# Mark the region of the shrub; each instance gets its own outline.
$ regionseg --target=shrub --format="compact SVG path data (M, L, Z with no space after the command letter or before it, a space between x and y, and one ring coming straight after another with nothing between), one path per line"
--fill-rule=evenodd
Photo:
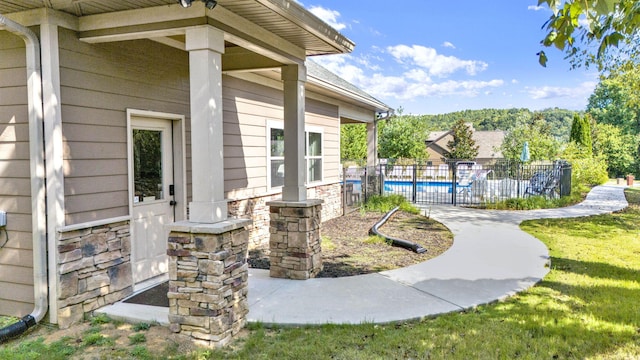
M419 209L413 205L405 198L401 195L394 194L392 195L381 196L379 195L373 196L368 199L364 205L364 211L383 212L387 212L398 206L400 207L400 210L410 213L415 214L419 214Z

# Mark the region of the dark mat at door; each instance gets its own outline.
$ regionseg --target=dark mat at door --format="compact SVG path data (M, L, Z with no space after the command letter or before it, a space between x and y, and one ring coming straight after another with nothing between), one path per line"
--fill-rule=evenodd
M131 303L145 305L164 307L169 307L169 301L167 297L168 289L169 285L167 281L134 296L124 301L126 303Z

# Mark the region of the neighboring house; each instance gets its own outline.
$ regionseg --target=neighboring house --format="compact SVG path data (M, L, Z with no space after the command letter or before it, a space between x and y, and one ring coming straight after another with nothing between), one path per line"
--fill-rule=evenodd
M0 209L7 212L8 241L0 250L0 315L22 316L32 311L41 314L48 311L48 320L63 327L81 319L84 313L117 301L146 286L164 280L167 271L166 224L186 219L195 223L217 223L233 217L251 218L250 247L269 241L269 208L264 204L271 200L303 201L314 198L323 198L323 221L341 214L340 178L340 123L365 122L372 140L377 116L392 109L311 61L306 57L351 52L353 43L292 0L219 0L214 10L197 1L185 9L173 0L0 1ZM375 144L369 144L369 162L375 163Z
M478 155L475 161L480 164L488 164L494 162L503 158L500 148L503 142L505 135L505 131L475 131L471 123L467 123L473 132L472 137L478 147ZM448 144L453 138L453 131L438 131L431 132L428 138L425 142L429 156L429 160L433 162L438 162L446 158L450 150Z

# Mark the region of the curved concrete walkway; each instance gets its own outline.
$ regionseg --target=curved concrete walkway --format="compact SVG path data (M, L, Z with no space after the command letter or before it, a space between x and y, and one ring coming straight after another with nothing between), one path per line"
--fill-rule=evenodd
M607 213L625 208L627 204L623 194L624 186L600 186L593 189L583 203L568 208L530 211L490 211L448 206L423 206L430 216L446 225L454 234L454 245L439 257L409 267L373 274L331 279L323 278L301 281L270 278L267 270L249 269L249 321L267 324L294 325L334 323L338 324L383 323L419 319L447 312L458 311L504 298L531 287L549 272L549 256L547 248L540 241L520 230L518 226L524 219L574 217Z

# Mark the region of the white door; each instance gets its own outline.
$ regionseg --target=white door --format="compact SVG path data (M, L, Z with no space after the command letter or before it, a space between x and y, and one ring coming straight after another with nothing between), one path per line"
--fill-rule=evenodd
M155 119L131 117L131 139L130 144L132 184L132 225L132 247L131 258L133 269L133 277L136 284L168 272L167 244L168 233L165 229L165 225L174 221L174 212L172 199L173 191L173 163L172 122L164 119Z

